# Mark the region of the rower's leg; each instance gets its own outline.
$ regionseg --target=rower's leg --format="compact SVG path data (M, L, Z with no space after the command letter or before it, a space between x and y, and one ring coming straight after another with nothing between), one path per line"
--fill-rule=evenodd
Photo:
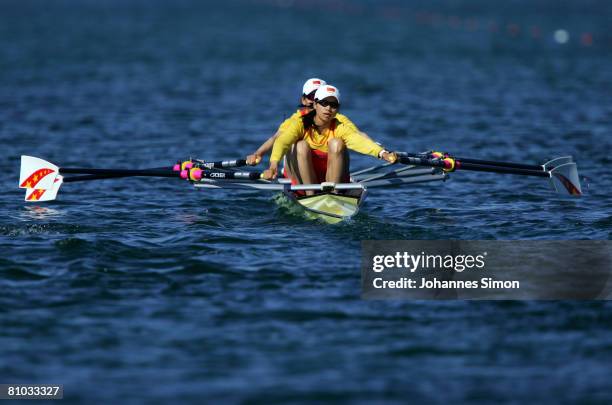
M327 164L326 181L337 183L341 183L343 179L347 178L349 169L348 160L348 151L343 141L338 138L332 138L328 143L328 151Z
M314 169L312 161L311 149L307 142L303 141L296 142L295 148L297 153L298 166L298 170L292 173L297 174L300 184L313 184L317 183L317 178ZM306 191L306 195L313 195L314 191L308 190L310 191Z
M292 178L294 177L300 181L298 174L299 174L297 169L298 165L296 145L295 144L291 146L289 151L285 157L285 171L288 178Z

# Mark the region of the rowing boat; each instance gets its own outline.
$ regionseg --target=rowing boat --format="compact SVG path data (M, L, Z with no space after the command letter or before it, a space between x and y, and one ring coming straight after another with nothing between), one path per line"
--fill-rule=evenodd
M333 224L350 219L358 213L361 206L364 202L368 191L364 187L360 189L350 190L343 194L336 193L327 191L309 196L305 195L298 195L294 192L286 191L284 193L289 199L303 208L306 216L312 219L320 219L327 223Z
M419 168L415 166L407 166L396 169L386 163L352 173L350 183L326 183L303 185L292 185L289 179L282 178L275 181L258 180L247 182L223 177L205 178L192 184L197 188L220 188L255 189L273 191L280 191L291 201L301 207L308 218L321 220L327 223L333 224L347 220L355 216L365 201L368 194L368 189L446 180L449 176L440 169L428 168ZM301 193L308 190L315 191L314 195L308 196ZM237 172L230 169L224 172L235 177Z
M169 167L140 169L61 168L45 160L30 156L22 156L19 187L26 189L25 200L29 202L55 201L61 186L65 183L126 177L162 177L188 180L196 189L247 189L282 193L304 210L307 217L316 218L328 223L338 223L354 217L363 205L370 190L378 188L392 188L448 180L450 171L467 170L548 178L557 194L568 196L578 196L582 194L576 163L568 156L557 158L540 165L451 157L447 154L440 156L439 152L413 154L397 151L398 163L384 163L351 173L349 183L291 184L289 179L264 180L260 171L238 171L239 167L246 166L246 160L217 161L213 162L191 159ZM304 195L304 191L315 191L314 195ZM72 174L82 174L85 176L68 176Z

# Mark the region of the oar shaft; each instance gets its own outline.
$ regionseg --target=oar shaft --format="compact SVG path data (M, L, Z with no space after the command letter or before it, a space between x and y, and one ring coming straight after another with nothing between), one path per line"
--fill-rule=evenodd
M547 172L535 170L507 167L490 165L470 163L464 162L465 161L456 160L457 167L460 169L475 171L490 172L506 174L511 174L549 178L550 174Z
M491 172L507 174L512 174L541 177L550 177L549 172L516 168L504 167L489 165L470 163L464 162L457 159L455 161L455 170L466 170L486 172ZM404 164L424 166L446 168L445 162L439 159L433 159L405 156L399 156L399 161Z
M529 170L544 171L543 165L536 165L519 163L494 161L490 160L474 159L459 157L452 157L455 159L464 163L470 163L483 165L505 167L512 168ZM403 152L399 152L398 155L401 156L423 158L431 158L431 155L427 153L421 154L415 154Z
M456 159L460 161L465 164L466 163L478 164L485 165L512 168L528 170L541 171L543 172L544 170L543 166L539 165L532 165L519 163L509 162L502 162L485 160L477 159L473 159L457 157Z
M113 179L117 178L130 177L130 176L123 174L99 174L95 175L88 175L65 177L63 180L64 183L87 181L106 179ZM159 168L142 169L145 170L172 170L172 167L157 167Z
M139 170L127 169L110 169L88 168L60 168L59 172L62 174L78 174L101 175L109 175L114 176L129 177L133 176L138 177L179 177L179 173L168 169L162 170L157 170L143 169Z

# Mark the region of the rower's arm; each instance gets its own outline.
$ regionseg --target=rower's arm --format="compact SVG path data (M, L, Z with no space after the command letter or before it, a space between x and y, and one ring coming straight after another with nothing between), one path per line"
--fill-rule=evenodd
M270 158L270 163L269 168L262 173L262 178L269 180L277 178L278 174L278 166L279 162L287 152L291 146L299 140L301 135L303 135L303 125L300 133L300 128L297 124L282 128L279 135L275 139Z
M373 142L375 142L368 134L358 129L356 125L350 121L346 120L348 121L344 123L350 128L357 132L363 137Z
M279 135L279 131L278 131L267 140L257 149L255 153L261 156L262 156L268 153L272 148L276 139Z
M297 113L282 122L279 127L275 134L267 140L252 154L247 157L247 164L252 165L257 165L261 161L262 157L272 149L275 142L281 133L290 128L294 117Z
M378 158L380 153L383 149L380 145L376 144L372 139L367 136L364 136L360 131L356 131L346 126L344 129L338 128L339 130L337 135L343 140L348 148L362 154L373 156Z
M372 138L366 133L362 131L359 131L360 135L367 139L373 142L374 142Z
M297 142L303 134L303 125L300 119L300 121L289 123L278 131L280 132L274 143L269 161L279 163L293 144Z
M336 117L342 124L343 125L356 132L358 132L364 137L374 142L372 138L366 133L362 131L345 115L338 113Z
M349 121L344 124L348 127L356 132L357 132L363 137L373 142L375 142L368 134L364 132L359 129L350 121Z
M261 161L262 157L268 153L272 148L276 139L280 135L280 130L279 130L262 144L253 154L247 156L246 161L247 159L247 164L252 165L257 165Z

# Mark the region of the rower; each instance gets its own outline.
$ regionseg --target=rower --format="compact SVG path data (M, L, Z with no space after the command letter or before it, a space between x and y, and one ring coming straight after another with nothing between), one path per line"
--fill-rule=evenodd
M262 174L265 179L275 179L278 175L278 163L286 155L290 171L292 184L313 184L325 182L341 183L350 181L347 149L382 159L393 164L397 159L397 155L386 150L364 135L351 123L344 122L337 117L340 106L340 92L335 86L325 84L318 88L314 96L314 110L298 119L290 121L285 127L281 127L281 132L274 143L270 160L270 167ZM306 195L313 195L314 191L307 191Z
M318 78L310 78L303 84L302 93L300 100L300 105L297 111L293 114L280 125L276 133L267 140L253 153L247 156L246 160L247 164L253 166L257 165L266 154L271 150L276 139L279 136L283 129L293 121L298 121L302 119L302 117L313 111L314 105L315 93L320 86L326 84L325 80ZM337 113L336 118L340 121L355 128L357 131L357 127L345 116ZM368 135L362 132L361 134L369 139Z

